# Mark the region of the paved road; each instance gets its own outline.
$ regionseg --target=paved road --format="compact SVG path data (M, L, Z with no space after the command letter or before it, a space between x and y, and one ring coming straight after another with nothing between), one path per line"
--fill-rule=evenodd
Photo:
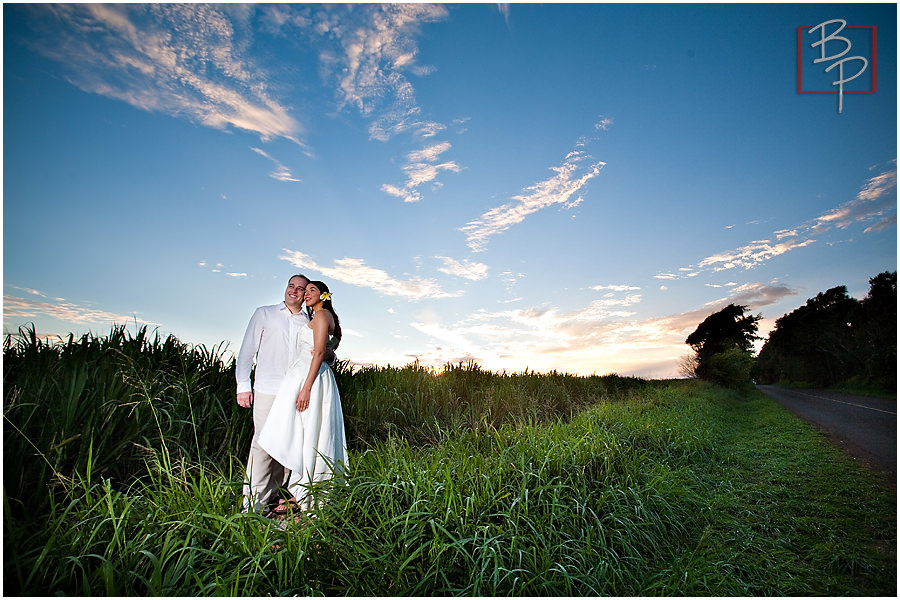
M756 386L759 390L773 398L802 419L811 423L826 433L833 442L870 469L884 474L889 482L896 487L897 445L897 401L816 390L783 388L778 386Z

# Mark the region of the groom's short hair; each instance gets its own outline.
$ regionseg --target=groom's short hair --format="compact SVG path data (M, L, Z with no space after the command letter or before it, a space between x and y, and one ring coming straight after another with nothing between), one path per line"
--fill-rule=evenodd
M290 277L288 281L288 285L293 278L298 277L302 278L303 279L309 284L310 280L309 278L302 274L295 274Z

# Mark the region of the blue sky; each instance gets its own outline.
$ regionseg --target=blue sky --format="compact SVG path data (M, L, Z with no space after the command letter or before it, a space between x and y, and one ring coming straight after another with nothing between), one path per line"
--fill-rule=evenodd
M41 335L108 331L113 322L150 326L192 344L225 344L235 353L254 307L281 301L288 277L298 271L329 284L346 333L338 355L360 364L428 364L474 360L491 370L677 376L687 337L704 318L733 301L763 315L760 332L819 292L845 284L853 297L865 296L869 278L896 267L897 54L895 4L756 4L170 5L3 5L3 320L6 333L33 322ZM877 67L876 93L837 95L798 93L798 28L833 19L877 28L877 57L871 57L865 28L846 29L854 53L871 59L870 69L845 89L865 89ZM811 86L829 85L823 64L813 65L809 47L800 58L799 71Z

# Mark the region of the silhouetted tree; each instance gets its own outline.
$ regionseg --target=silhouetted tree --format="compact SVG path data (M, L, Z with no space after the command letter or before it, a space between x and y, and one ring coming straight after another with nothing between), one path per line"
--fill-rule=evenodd
M848 377L858 365L851 364L856 358L853 351L852 330L859 308L858 301L848 296L846 286L838 286L809 299L805 305L779 318L760 354L757 368L766 372L765 380L786 381L821 386L831 385Z
M861 303L861 316L857 342L857 350L863 364L863 370L860 375L864 382L887 390L896 389L897 377L897 272L883 272L869 280L870 290Z
M707 317L685 341L696 352L696 377L730 385L749 382L752 362L752 346L754 341L759 339L756 333L761 315L746 315L747 306L731 304L722 310Z
M862 301L849 297L845 286L835 287L808 300L806 304L778 319L759 355L754 373L761 381L769 383L780 381L826 387L850 381L891 390L896 386L896 330L897 308L896 273L884 272L869 280L870 291Z

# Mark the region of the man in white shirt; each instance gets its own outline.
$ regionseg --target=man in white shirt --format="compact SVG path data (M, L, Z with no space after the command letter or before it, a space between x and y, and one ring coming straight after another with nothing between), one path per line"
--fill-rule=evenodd
M283 466L267 454L258 444L258 439L281 383L290 365L294 360L300 328L308 325L309 317L302 308L305 289L310 280L302 275L294 275L289 280L282 303L257 308L251 319L244 336L236 364L237 402L241 407L253 409L254 432L251 444L246 473L243 510L261 511L278 500L278 488L284 484L289 474ZM250 374L255 359L256 366L255 377L251 388Z

